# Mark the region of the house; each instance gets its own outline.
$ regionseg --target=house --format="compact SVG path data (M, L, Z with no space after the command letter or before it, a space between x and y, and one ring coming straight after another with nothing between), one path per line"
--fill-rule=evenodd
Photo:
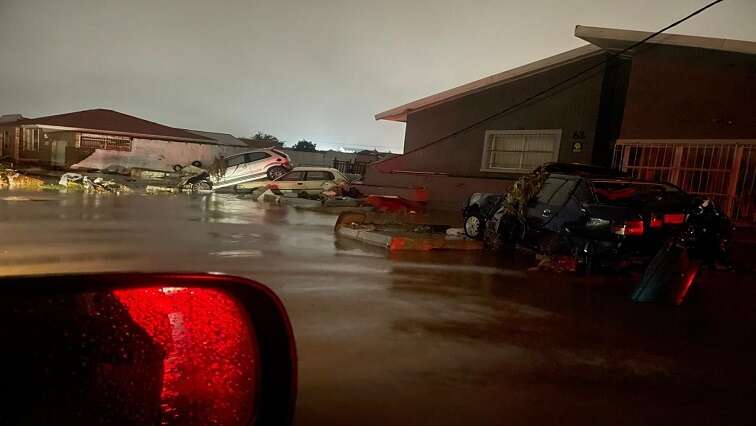
M576 162L618 167L644 179L670 181L695 194L712 197L739 221L754 222L754 183L756 172L756 75L756 42L664 34L626 52L622 51L651 34L646 32L578 26L574 35L590 44L448 90L378 113L375 119L405 122L404 155L369 165L361 189L365 193L388 194L412 197L418 187L426 188L430 209L458 209L472 192L497 192L505 190L519 176L548 161Z
M192 131L174 128L108 109L88 110L36 118L24 118L20 116L6 116L0 122L1 148L0 157L5 157L16 163L29 164L67 169L89 169L98 170L113 166L169 171L176 165L184 166L196 161L209 165L216 157L244 150L245 145L230 135L208 132Z
M276 140L268 139L246 138L238 138L251 149L279 148L282 148L284 144L283 142Z

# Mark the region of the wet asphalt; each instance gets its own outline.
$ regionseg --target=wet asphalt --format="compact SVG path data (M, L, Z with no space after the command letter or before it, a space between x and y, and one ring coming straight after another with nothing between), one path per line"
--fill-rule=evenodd
M688 304L678 308L630 303L627 296L638 277L637 272L587 278L552 272L528 270L535 262L529 257L454 252L392 253L333 236L334 215L263 204L232 194L147 196L137 195L35 193L0 191L0 275L109 271L215 271L248 277L270 286L284 302L293 323L299 354L299 390L296 425L416 425L667 424L752 424L752 408L756 395L756 281L752 272L706 272Z

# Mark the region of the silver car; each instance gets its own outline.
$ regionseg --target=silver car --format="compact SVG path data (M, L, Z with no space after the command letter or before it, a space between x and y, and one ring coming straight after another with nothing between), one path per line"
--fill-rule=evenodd
M287 154L274 148L268 148L232 155L226 158L226 170L222 177L218 178L213 178L213 188L218 189L261 179L267 179L274 180L282 176L292 169L290 159Z

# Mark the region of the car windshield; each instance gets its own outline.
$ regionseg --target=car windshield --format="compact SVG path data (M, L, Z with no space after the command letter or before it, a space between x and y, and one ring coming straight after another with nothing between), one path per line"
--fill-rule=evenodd
M297 408L272 425L667 425L754 424L756 391L756 0L0 0L0 303L2 352L24 361L31 343L56 347L29 358L22 370L15 362L0 363L6 392L24 400L9 419L10 399L0 399L0 424L140 424L118 416L149 394L155 403L142 424L165 424L153 407L215 407L231 417L240 398L263 401L275 410ZM32 305L17 305L13 286L3 288L2 279L108 272L229 275L257 282L285 308L296 344L289 348L270 332L271 319L255 324L254 335L276 347L277 355L260 348L260 363L236 367L227 381L224 362L176 367L170 348L149 354L125 342L143 336L141 325L94 335L84 328L103 319L74 297L48 297L55 288L40 286ZM163 325L161 338L203 346L225 333L187 335L187 317L150 306L139 313ZM178 387L141 386L123 365L139 361L139 355L194 381ZM34 329L36 312L56 331L56 311L77 319L50 339ZM92 418L67 399L83 394L97 401ZM234 422L202 421L172 411L173 424L226 424ZM239 315L254 319L274 309L249 303ZM272 377L275 367L297 358L292 376ZM36 392L47 373L56 375L55 393ZM266 417L238 416L240 424L263 424ZM79 352L101 358L84 367ZM221 389L199 400L197 388ZM235 344L224 337L217 358ZM247 298L253 285L229 295Z

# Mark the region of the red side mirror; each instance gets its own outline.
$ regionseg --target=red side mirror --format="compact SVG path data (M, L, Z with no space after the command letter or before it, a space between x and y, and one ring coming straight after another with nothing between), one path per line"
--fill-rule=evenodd
M6 278L0 279L0 337L5 347L0 353L7 398L0 399L2 417L14 424L61 423L84 424L291 424L296 394L296 360L295 343L287 315L279 299L265 286L243 278L209 274L109 274Z

